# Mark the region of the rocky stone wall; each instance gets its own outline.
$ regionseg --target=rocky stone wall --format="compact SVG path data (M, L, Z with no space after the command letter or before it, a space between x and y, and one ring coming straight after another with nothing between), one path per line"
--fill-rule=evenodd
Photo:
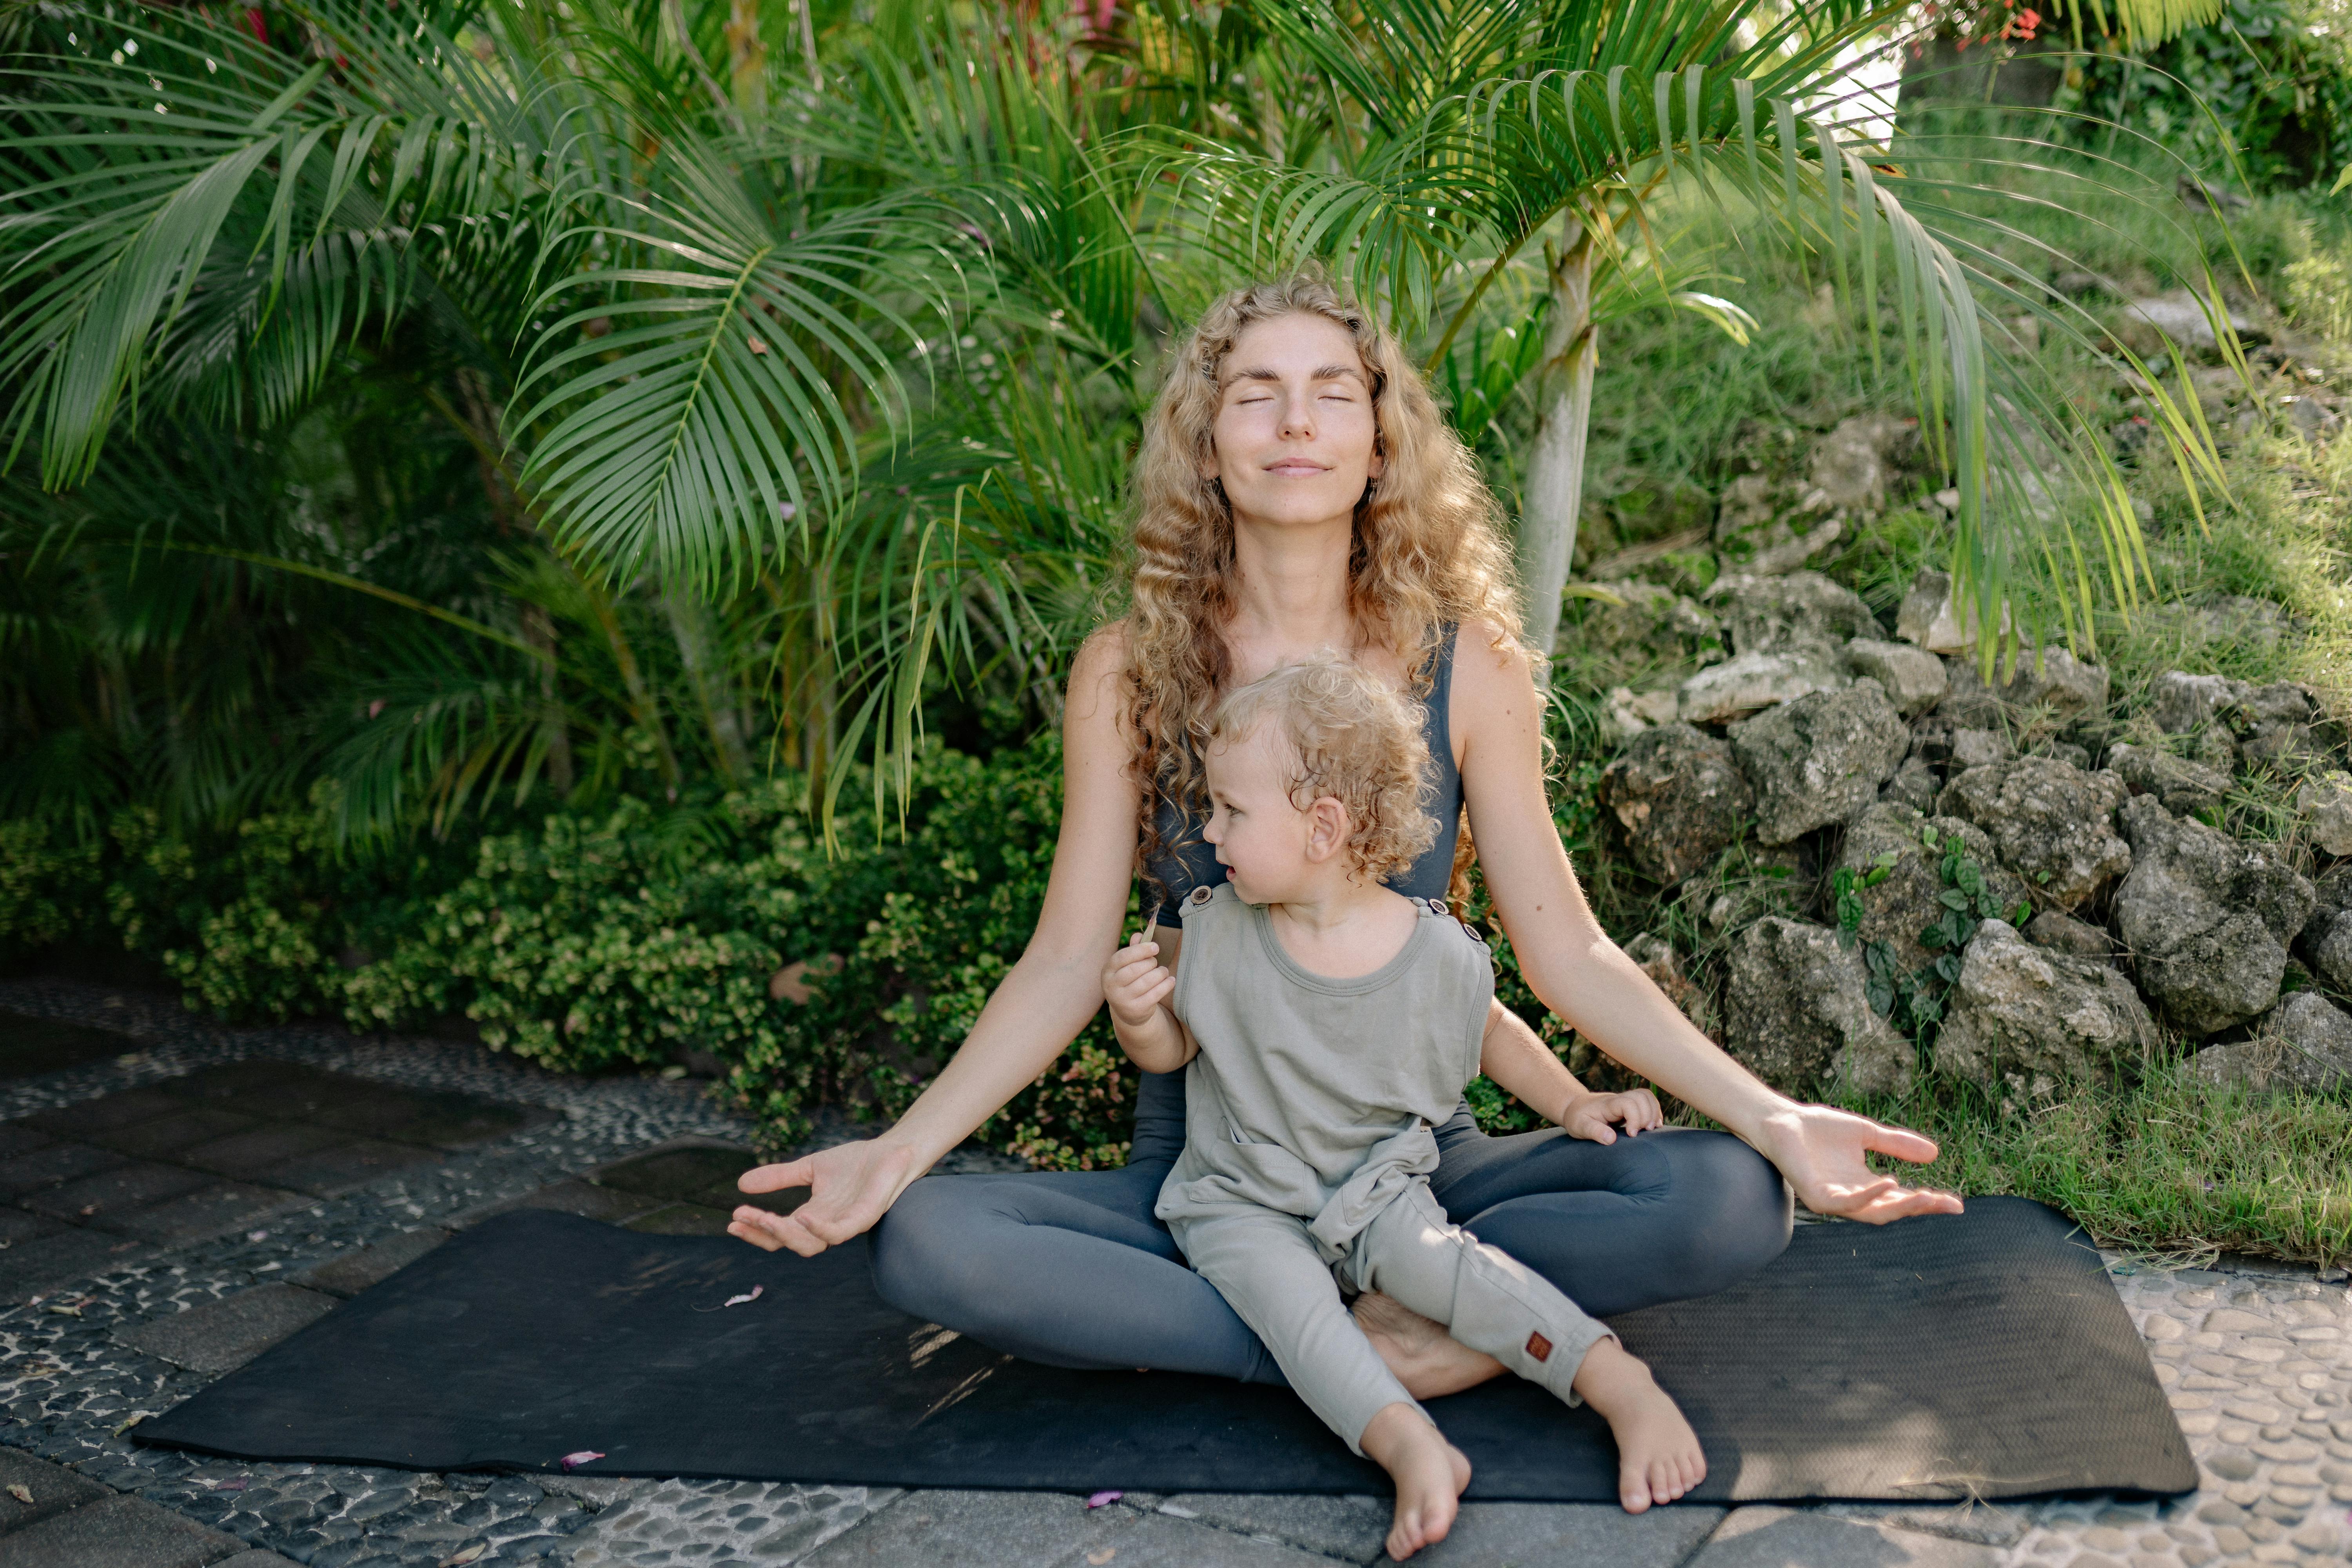
M1669 638L1709 662L1668 690L1611 692L1603 720L1622 748L1600 786L1605 821L1633 866L1718 927L1708 963L1643 932L1645 968L1675 976L1685 1012L1715 1021L1725 1046L1775 1086L1801 1095L1902 1089L1923 1066L2025 1096L2052 1094L2066 1080L2111 1079L2185 1051L2207 1081L2352 1087L2352 1016L2326 993L2352 990L2352 860L2310 879L2300 872L2352 853L2352 776L2343 770L2345 739L2308 688L2170 670L2122 724L2106 671L2050 646L1980 679L1972 646L1979 618L1957 615L1942 574L1920 573L1890 635L1860 596L1815 571L1752 569L1803 535L1766 521L1768 485L1726 499L1718 536L1751 531L1750 569L1717 581L1710 607L1653 584L1622 584L1629 603L1607 620L1621 637ZM1834 456L1812 466L1824 522L1882 505L1885 482L1856 456L1871 441L1899 446L1899 436L1847 422ZM1749 910L1711 890L1718 865L1736 844L1801 866L1798 917ZM2300 782L2285 842L2258 842L2222 831L2242 773Z

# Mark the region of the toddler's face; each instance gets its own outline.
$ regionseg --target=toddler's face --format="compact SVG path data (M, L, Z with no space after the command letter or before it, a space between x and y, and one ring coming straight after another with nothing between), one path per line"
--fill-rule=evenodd
M1297 764L1275 724L1268 721L1230 744L1212 746L1203 763L1213 811L1202 833L1244 900L1255 904L1286 902L1311 873L1308 853L1313 817L1291 801L1286 785Z

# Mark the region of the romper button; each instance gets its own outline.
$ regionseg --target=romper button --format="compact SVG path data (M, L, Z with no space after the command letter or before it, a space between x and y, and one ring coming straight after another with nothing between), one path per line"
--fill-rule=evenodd
M1213 899L1213 889L1206 885L1195 889L1190 897L1189 901L1195 905L1204 904Z

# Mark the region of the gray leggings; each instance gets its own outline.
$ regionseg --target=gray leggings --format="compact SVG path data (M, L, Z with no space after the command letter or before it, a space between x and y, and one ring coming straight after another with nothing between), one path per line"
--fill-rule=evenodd
M1130 1163L1112 1172L927 1176L908 1188L874 1232L871 1256L877 1290L896 1308L1024 1358L1066 1368L1177 1370L1277 1384L1286 1381L1264 1346L1209 1281L1192 1271L1152 1206L1184 1139L1181 1073L1141 1076ZM1729 1134L1669 1128L1603 1146L1551 1129L1495 1139L1480 1134L1465 1110L1435 1130L1442 1158L1431 1189L1450 1219L1539 1274L1596 1318L1711 1293L1738 1281L1778 1256L1791 1235L1791 1194L1770 1163Z

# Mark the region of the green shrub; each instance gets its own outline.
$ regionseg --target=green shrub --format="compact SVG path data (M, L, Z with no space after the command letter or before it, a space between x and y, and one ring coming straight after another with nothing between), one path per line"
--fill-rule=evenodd
M1060 822L1060 737L1049 732L984 763L935 748L923 756L901 838L894 829L877 837L871 820L852 825L854 847L815 874L799 954L838 956L837 970L811 975L812 1001L793 1012L782 1039L741 1052L732 1079L739 1094L772 1125L780 1123L814 1062L833 1070L833 1088L858 1113L895 1118L961 1044L990 994L1028 942L1043 901ZM1094 1169L1123 1164L1130 1141L1136 1071L1117 1047L1105 1013L1097 1013L1071 1047L981 1130L983 1142L1051 1169ZM1129 927L1142 911L1130 904Z
M344 1012L355 1028L404 1027L461 1010L478 1022L486 1043L562 1070L667 1064L688 1050L726 1056L774 1039L780 1008L766 994L803 883L807 844L795 831L771 826L781 817L773 788L758 797L730 797L726 832L680 864L653 807L628 798L599 821L557 813L533 831L495 835L479 842L474 872L451 889L419 901L392 952L357 971L343 986ZM770 825L770 844L749 854L747 840Z
M57 944L108 938L156 964L184 987L187 1003L227 1019L274 1018L338 1011L343 983L341 957L355 933L380 922L409 878L399 857L372 857L338 848L331 823L339 804L332 784L320 784L303 810L258 815L226 833L189 833L170 827L152 807L133 806L116 813L101 833L78 835L45 818L0 822L0 953L19 963ZM415 863L429 868L433 858L420 854Z
M2266 186L2306 184L2330 176L2352 153L2352 58L2332 9L2313 0L2228 0L2221 19L2189 29L2136 57L2108 45L2081 58L2056 106L2097 117L2078 134L2099 138L2098 120L2116 121L2226 178L2222 162L2225 142L2254 182Z
M0 961L15 962L40 950L90 936L103 930L104 845L98 840L74 838L61 825L41 817L0 821Z

